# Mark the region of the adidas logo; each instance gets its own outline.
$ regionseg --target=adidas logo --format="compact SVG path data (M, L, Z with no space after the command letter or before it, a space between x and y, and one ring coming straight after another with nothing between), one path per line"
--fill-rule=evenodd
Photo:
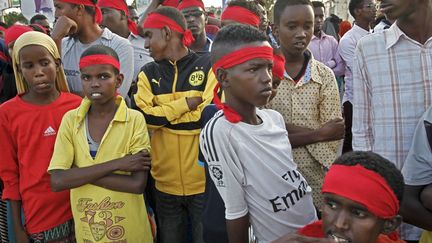
M44 131L43 135L46 136L51 136L56 135L56 131L50 126Z

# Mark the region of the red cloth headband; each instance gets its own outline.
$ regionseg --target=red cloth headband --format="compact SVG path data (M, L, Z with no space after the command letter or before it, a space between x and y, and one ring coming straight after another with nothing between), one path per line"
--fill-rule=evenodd
M273 76L274 76L281 80L284 78L285 68L285 59L283 55L275 54L274 53L273 62L273 67L272 72Z
M172 30L177 32L181 34L183 34L183 39L182 41L185 46L189 47L195 40L190 30L184 30L182 27L169 17L156 13L153 12L148 15L143 24L143 28L150 28L161 29L166 26L170 28Z
M128 28L133 34L137 35L138 33L137 27L136 23L129 19L129 10L126 4L123 0L99 0L97 5L100 7L111 8L121 11L123 11L128 18Z
M227 69L253 59L260 58L269 60L273 60L273 48L268 46L253 46L251 47L245 47L238 50L232 52L220 58L213 66L213 70L216 74L218 68L222 68Z
M260 23L260 17L254 13L245 8L238 6L228 6L223 12L221 17L221 21L226 20L232 20L239 23L251 25L258 28Z
M79 62L79 68L81 69L92 65L105 64L111 65L118 70L120 70L120 64L118 60L111 56L102 54L94 54L96 55L92 55L86 56L81 58Z
M324 179L322 190L322 193L332 193L349 199L365 206L371 213L380 218L386 219L394 217L398 214L399 208L399 201L393 191L382 176L375 172L367 169L360 165L350 166L336 164L331 166Z
M8 29L7 28L4 34L5 37L4 40L7 47L11 42L15 41L23 34L30 31L32 31L34 30L30 27L26 25L16 25L18 24L10 26Z
M194 7L199 7L204 11L205 11L205 7L203 2L199 0L183 0L178 6L177 8L180 10L187 8Z
M95 22L99 24L103 23L102 22L102 14L100 8L96 5L90 0L61 0L59 1L70 3L79 5L82 4L86 6L94 7L95 9Z
M227 69L232 67L243 63L252 59L261 58L269 60L273 60L273 48L266 46L256 46L252 47L245 47L238 50L232 52L222 57L213 65L213 70L215 74L219 68ZM221 102L218 96L218 91L220 87L219 82L214 89L214 97L213 102L220 111L222 109L227 120L232 123L237 123L241 121L242 117L233 109L227 105Z

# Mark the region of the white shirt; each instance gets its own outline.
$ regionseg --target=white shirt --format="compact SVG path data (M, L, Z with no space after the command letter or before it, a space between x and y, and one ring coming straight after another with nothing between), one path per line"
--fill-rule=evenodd
M144 49L145 40L141 36L130 33L128 39L131 44L133 48L134 56L134 69L133 80L137 79L138 74L143 66L147 63L154 61L153 58L150 57L148 49Z
M358 41L363 37L369 34L369 32L355 24L354 24L352 28L347 32L345 34L341 39L339 43L338 50L340 55L344 61L346 65L345 72L345 91L343 99L343 102L348 101L352 103L353 99L353 83L352 85L353 79L353 63L355 51Z
M234 124L227 121L222 111L217 112L213 118L207 123L200 136L200 147L205 159L208 163L210 176L224 201L226 209L226 219L233 220L244 216L248 213L255 234L260 242L270 242L290 232L294 232L317 219L311 196L311 189L304 178L298 170L292 158L291 147L283 118L278 112L271 110L257 110L257 114L263 122L258 125L252 125L241 122Z
M104 45L109 47L116 51L120 61L120 72L125 76L122 84L118 91L125 99L126 97L132 82L133 68L134 63L133 54L133 49L129 41L111 32L108 28L104 28L101 36L92 43L86 44L81 43L78 38L67 37L63 38L61 51L63 64L69 87L73 92L82 92L82 87L79 66L80 55L88 48L94 45Z

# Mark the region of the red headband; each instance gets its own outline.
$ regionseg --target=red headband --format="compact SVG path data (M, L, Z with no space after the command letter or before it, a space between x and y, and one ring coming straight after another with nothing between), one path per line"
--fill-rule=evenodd
M221 17L221 21L226 20L232 20L239 23L251 25L258 28L260 23L260 17L246 8L238 6L228 6L223 12Z
M363 205L372 213L377 217L385 219L391 218L397 215L399 210L399 201L391 188L382 176L375 172L367 169L358 164L354 166L336 165L332 165L329 170L324 179L322 190L323 193L332 193L347 198Z
M5 35L4 41L7 47L11 42L15 41L23 34L30 31L32 31L34 30L30 27L26 25L13 25L6 29L4 36Z
M118 70L120 70L120 64L118 60L111 56L102 54L94 54L96 55L92 55L86 56L81 58L79 62L79 68L81 69L92 65L105 64L111 65Z
M218 68L222 68L227 69L245 62L256 58L260 58L269 60L273 60L273 51L272 47L266 46L255 46L251 47L245 47L238 50L232 52L222 57L213 65L213 69L216 74Z
M274 76L281 80L284 78L285 68L285 59L283 55L275 54L274 53L273 62L273 67L272 72L273 76Z
M90 0L60 0L60 1L74 4L79 5L81 4L87 6L94 7L95 9L95 22L99 24L103 23L102 22L102 14L100 8Z
M181 10L186 8L195 7L200 7L204 12L205 8L204 3L202 1L198 0L184 0L178 5L177 9Z
M182 41L185 46L189 47L195 40L190 30L184 30L182 27L169 17L156 13L153 12L148 15L143 24L143 28L151 28L160 29L166 26L170 28L172 30L177 32L181 34L183 34L183 39Z
M261 46L257 47L256 46L252 47L245 47L238 50L232 52L220 58L212 67L215 74L219 68L227 69L232 67L243 63L252 59L261 58L269 60L273 60L273 48L266 46ZM218 91L220 87L219 82L214 89L214 97L213 102L219 110L222 109L227 120L232 123L237 123L241 121L242 117L233 109L227 105L221 102L218 96Z
M136 23L129 19L129 10L124 0L99 0L97 5L100 7L110 8L115 9L121 11L123 11L128 19L128 28L133 34L137 35L138 33L137 27Z

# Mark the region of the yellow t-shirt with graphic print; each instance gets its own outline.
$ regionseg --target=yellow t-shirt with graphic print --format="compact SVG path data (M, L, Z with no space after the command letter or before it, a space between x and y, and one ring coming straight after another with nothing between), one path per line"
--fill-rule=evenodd
M53 155L48 171L61 169L66 170L72 167L86 167L123 157L128 154L134 154L145 149L150 151L149 139L145 121L143 115L136 111L128 109L123 99L119 96L116 101L118 108L115 115L103 137L94 160L91 156L86 133L85 117L91 104L88 99L84 99L79 107L65 114L58 132ZM148 243L153 242L151 231L143 195L114 191L90 184L71 189L71 207L75 224L75 230L77 242L90 243L139 242ZM128 172L117 172L123 174Z

